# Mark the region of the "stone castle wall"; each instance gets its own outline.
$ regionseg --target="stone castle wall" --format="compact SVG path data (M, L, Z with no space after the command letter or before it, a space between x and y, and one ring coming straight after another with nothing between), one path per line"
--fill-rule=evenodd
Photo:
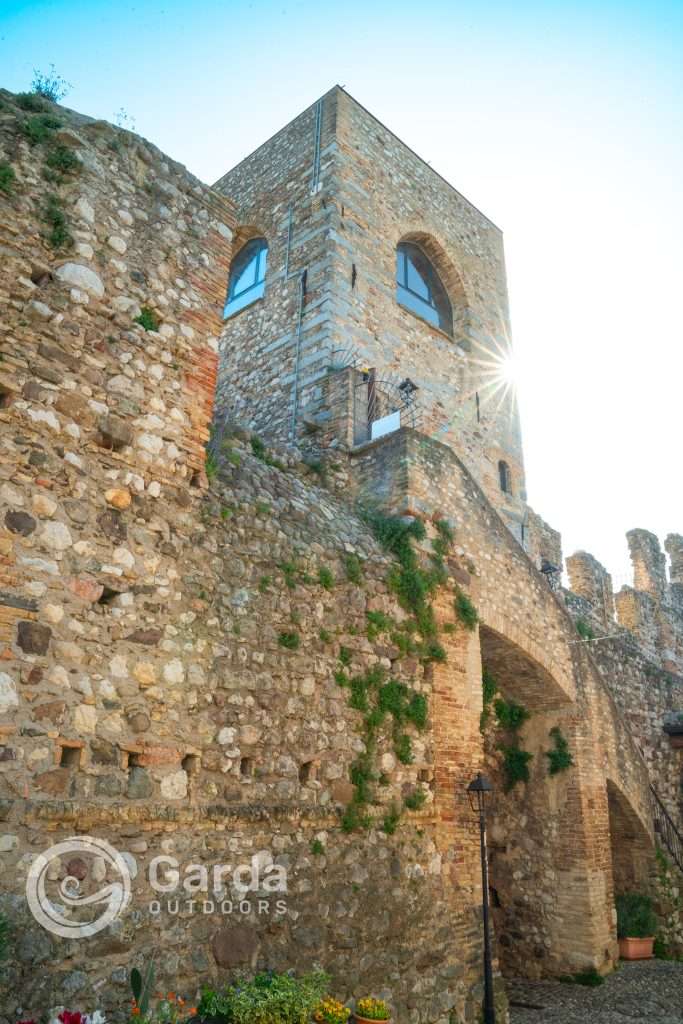
M402 1020L474 1019L479 996L478 845L465 805L464 788L481 761L478 744L463 745L442 798L458 828L442 828L435 810L434 730L414 735L412 763L398 762L390 734L382 736L378 754L383 780L371 809L378 823L414 791L424 792L425 808L405 814L400 829L344 835L338 817L353 793L349 767L360 751L359 716L333 676L345 664L352 673L378 665L429 699L435 686L429 664L403 655L387 634L369 640L367 610L406 617L386 587L387 559L348 505L321 491L300 459L287 456L279 469L264 464L238 439L223 465L224 481L206 492L204 452L215 367L215 332L231 257L232 207L141 139L50 105L37 115L3 92L0 125L1 154L16 171L12 194L1 196L4 229L1 288L7 311L1 341L0 571L2 740L0 762L2 909L11 921L10 958L2 967L2 1012L16 1019L63 1006L105 1010L116 1021L129 1003L128 970L156 956L158 984L196 998L202 981L225 979L234 967L308 968L314 959L331 971L338 995L385 994ZM77 833L104 837L125 855L133 878L132 911L91 939L67 940L43 931L26 912L25 877L38 852ZM276 861L288 873L287 909L253 902L248 911L190 912L183 889L170 887L175 906L150 913L149 864L159 854L208 865ZM52 884L76 871L86 888L113 879L102 860L83 873L82 861L65 859L53 865ZM72 240L56 251L47 241L47 193ZM468 638L459 634L448 641L453 673L461 672ZM28 119L49 116L46 138L30 146ZM470 677L473 723L482 693L475 668ZM361 564L360 584L346 579L349 554ZM45 184L55 162L64 168Z
M501 963L544 975L589 966L608 969L616 953L608 781L628 811L639 851L626 866L642 882L638 858L653 847L645 764L589 655L577 647L570 619L461 461L446 445L407 430L351 454L331 453L316 467L294 450L265 452L241 430L224 433L206 479L204 449L213 394L217 334L231 253L242 237L230 204L136 136L49 105L46 137L29 144L31 113L2 93L0 148L17 175L11 195L1 195L4 229L0 289L8 309L0 337L0 731L1 905L12 925L11 959L2 968L4 1013L21 1016L63 1005L105 1009L117 1021L128 1001L127 971L156 954L159 982L195 998L202 981L227 978L235 968L307 968L316 960L332 973L335 993L345 998L373 991L390 999L397 1019L415 1024L477 1019L480 1002L481 923L478 839L464 789L484 764L497 780L493 863ZM125 853L134 876L132 910L91 940L63 940L41 930L25 909L24 879L37 853L72 834L104 837ZM399 643L396 627L372 630L368 612L382 612L400 626L407 615L387 581L392 565L352 503L357 494L378 496L386 506L427 520L426 561L441 517L456 530L435 608L446 661L434 661ZM402 763L389 724L380 734L370 808L373 827L346 834L339 818L354 796L352 765L363 751L361 712L338 679L378 667L428 700L429 720L423 732L408 726L414 756ZM235 913L187 906L188 893L169 880L170 907L150 912L149 865L160 853L186 863L274 863L288 873L286 907L259 891L245 911L233 886L224 894ZM499 736L481 737L482 664L491 668L503 693L534 711L523 736L534 756L532 784L503 797ZM560 780L549 778L544 754L554 725L565 731L576 763ZM325 189L310 198L302 163L299 203L321 200L312 246L323 245ZM478 606L479 624L467 631L453 609L463 592ZM47 241L58 211L72 243L57 251ZM320 126L323 181L334 121L325 109ZM323 305L324 288L312 259L305 299ZM285 324L296 301L297 276L281 283ZM274 164L298 160L288 128ZM293 272L309 262L303 234L290 254ZM425 804L393 821L393 811L418 792ZM252 421L233 377L236 417ZM85 886L110 878L99 863L83 879ZM69 861L58 864L51 882L81 868ZM316 116L314 108L298 125L306 139ZM522 906L524 931L513 928Z

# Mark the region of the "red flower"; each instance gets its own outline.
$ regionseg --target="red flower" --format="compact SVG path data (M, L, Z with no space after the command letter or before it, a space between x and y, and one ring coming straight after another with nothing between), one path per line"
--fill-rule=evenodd
M64 1011L59 1014L58 1018L61 1024L83 1024L82 1014L79 1012Z

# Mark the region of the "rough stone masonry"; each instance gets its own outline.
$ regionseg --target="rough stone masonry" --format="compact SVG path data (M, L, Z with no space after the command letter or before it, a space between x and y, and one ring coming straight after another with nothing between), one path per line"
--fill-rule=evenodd
M203 982L227 980L238 969L326 967L338 996L385 995L398 1022L476 1021L481 1003L481 936L478 840L464 789L478 769L486 769L497 787L490 834L500 1008L506 974L554 975L589 967L607 972L616 960L614 892L645 887L657 894L668 942L680 941L680 875L657 876L650 782L680 827L680 753L663 726L682 709L678 538L667 541L674 566L668 583L657 543L638 533L632 544L637 575L615 626L604 571L585 555L568 561L575 594L550 590L540 560L560 562L559 537L526 507L517 421L491 412L475 360L477 344L494 351L508 329L500 232L338 88L303 114L211 190L138 136L45 102L0 92L0 298L0 818L1 908L11 922L11 958L0 967L2 1011L10 1020L64 1006L122 1017L129 1000L128 970L155 957L159 984L195 998ZM87 834L104 838L124 854L133 880L128 911L92 938L62 939L41 928L27 910L24 882L36 855L62 839ZM358 511L358 499L426 523L416 556L427 567L449 533L433 607L440 652L419 645L395 580L396 562ZM277 865L288 876L285 904L228 891L221 905L206 913L178 879L154 908L149 866L159 855L188 863ZM394 245L407 233L437 262L456 310L453 340L394 306ZM352 427L370 366L379 382L408 375L425 391L424 418L377 440L359 443ZM532 712L515 739L530 755L530 777L505 792L505 746L512 742L495 718L482 730L482 669L495 678L500 695ZM221 323L231 261L246 239L266 235L270 253L263 299ZM425 727L406 721L399 736L385 718L370 752L363 737L363 700L374 677L428 709ZM114 879L105 862L53 863L51 883L75 873L92 888ZM572 754L571 768L552 776L546 755L559 728ZM607 645L581 643L572 617L619 636ZM363 822L355 823L359 764L370 765ZM205 461L218 372L220 379L213 446ZM497 464L509 465L512 492L500 492ZM477 609L469 629L455 607Z

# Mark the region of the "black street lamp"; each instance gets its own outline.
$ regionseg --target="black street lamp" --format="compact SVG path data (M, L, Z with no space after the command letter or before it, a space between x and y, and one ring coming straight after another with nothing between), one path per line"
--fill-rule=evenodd
M482 900L484 939L484 1024L495 1024L495 1016L489 910L489 890L486 822L486 801L493 791L492 783L479 771L476 777L467 788L468 796L473 810L478 812L480 829L480 845L482 880Z

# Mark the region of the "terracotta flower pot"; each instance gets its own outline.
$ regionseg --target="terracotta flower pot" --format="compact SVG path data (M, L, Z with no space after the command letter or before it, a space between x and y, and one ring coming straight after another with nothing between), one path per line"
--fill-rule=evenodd
M620 958L627 960L636 960L652 958L653 954L654 937L639 938L631 937L627 937L618 939Z
M391 1018L381 1021L374 1019L366 1018L354 1013L354 1018L357 1024L391 1024Z

